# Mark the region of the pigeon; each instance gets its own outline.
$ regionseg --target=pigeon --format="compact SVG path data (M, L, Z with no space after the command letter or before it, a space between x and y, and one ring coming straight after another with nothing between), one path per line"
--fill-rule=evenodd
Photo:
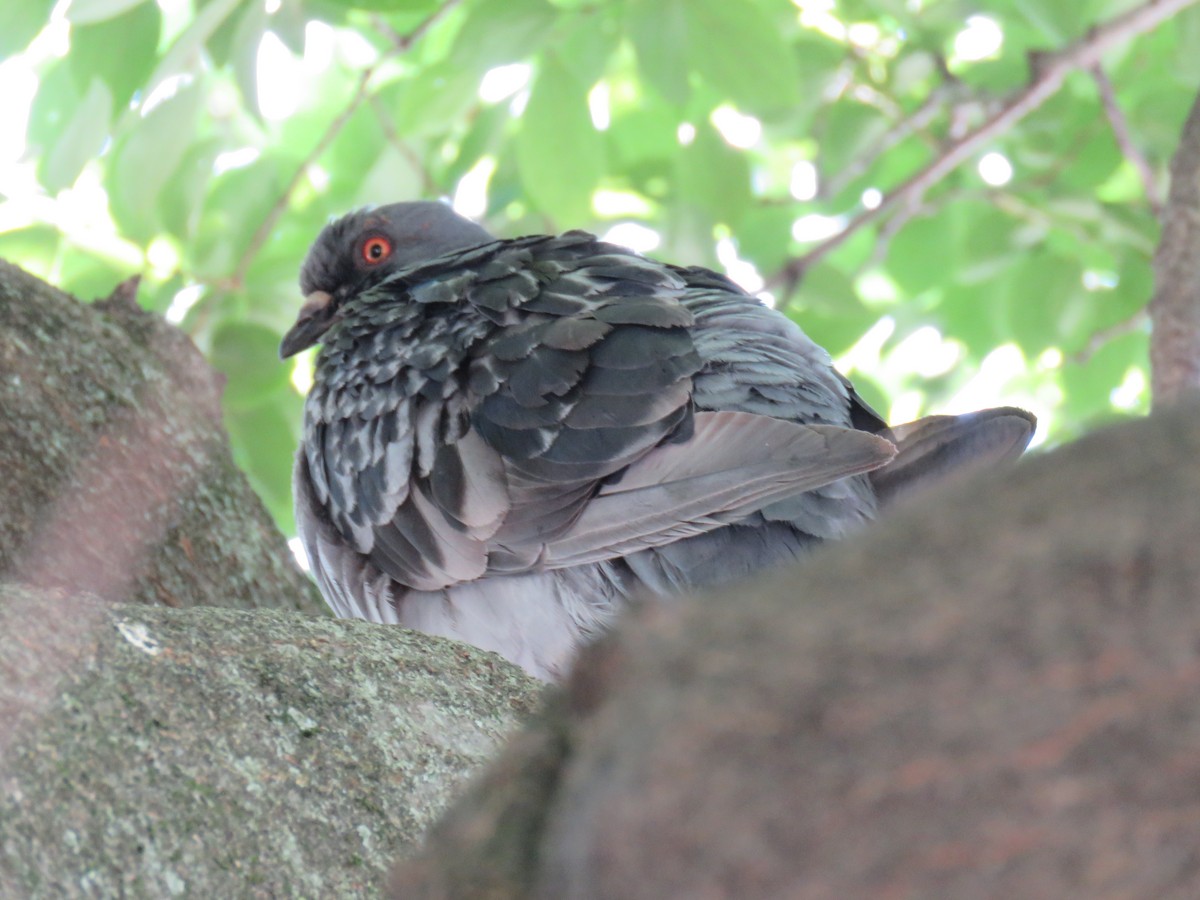
M302 264L300 286L305 299L279 350L283 359L319 343L293 478L297 528L315 578L333 612L452 638L498 653L548 682L563 678L580 648L606 631L622 609L645 598L669 598L754 575L806 555L815 545L853 533L899 497L959 470L991 466L1022 454L1036 427L1031 413L1007 407L889 427L796 324L713 270L662 263L582 231L499 239L439 202L403 202L350 213L323 228Z

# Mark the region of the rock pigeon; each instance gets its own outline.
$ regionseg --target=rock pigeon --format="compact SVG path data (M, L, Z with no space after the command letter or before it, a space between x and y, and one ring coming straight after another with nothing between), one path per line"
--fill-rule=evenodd
M323 229L301 267L302 308L279 349L283 358L321 342L293 474L297 526L321 592L337 615L401 625L494 650L544 680L562 677L580 645L599 635L634 597L666 597L748 576L801 556L819 541L842 537L875 517L882 503L967 464L989 465L1021 454L1033 433L1034 417L1013 407L929 418L890 429L797 325L714 271L658 262L580 231L499 240L439 202L405 202L348 214Z

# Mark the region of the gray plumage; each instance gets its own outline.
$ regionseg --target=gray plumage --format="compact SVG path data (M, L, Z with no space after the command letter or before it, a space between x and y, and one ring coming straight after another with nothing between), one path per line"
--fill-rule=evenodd
M970 462L989 463L1020 454L1033 432L1033 416L1013 408L926 419L890 430L797 326L712 271L661 264L579 232L499 241L439 203L403 203L347 215L322 231L301 269L305 305L280 349L284 357L321 341L294 477L297 525L321 591L335 612L458 638L498 652L543 678L561 676L579 645L599 633L633 596L666 596L748 575L801 555L816 541L843 536L876 516L879 503Z

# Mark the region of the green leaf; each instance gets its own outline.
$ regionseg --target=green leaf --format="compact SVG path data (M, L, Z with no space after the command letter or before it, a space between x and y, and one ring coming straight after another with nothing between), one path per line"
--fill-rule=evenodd
M1097 191L1103 183L1111 177L1124 160L1110 129L1105 128L1088 138L1081 134L1072 151L1075 157L1071 165L1067 166L1060 177L1059 186L1075 191L1091 193ZM1102 115L1097 107L1096 116Z
M118 16L87 25L76 25L71 32L71 51L67 58L80 90L84 90L94 76L101 78L111 89L115 109L125 108L135 91L143 85L154 68L163 15L153 0L145 0ZM121 52L112 52L119 45Z
M1004 317L1003 291L999 290L1000 279L966 287L948 284L940 293L940 298L930 316L930 324L936 325L944 336L961 341L976 360L980 359L999 344L1011 340Z
M306 32L308 17L305 10L301 4L296 2L282 4L272 15L270 21L270 28L293 54L297 56L303 56L306 42ZM437 4L430 2L430 9Z
M1093 301L1082 287L1080 266L1077 261L1045 252L1027 256L1008 270L996 286L1002 293L1008 335L1022 348L1028 358L1033 358L1049 347L1061 345L1066 352L1074 351L1090 333L1088 311Z
M1144 368L1148 353L1148 336L1142 332L1118 336L1103 345L1082 362L1070 362L1063 366L1061 374L1063 392L1071 415L1077 419L1086 419L1094 417L1110 417L1113 413L1110 398L1112 390L1121 384L1130 368Z
M214 65L219 68L227 65L230 61L234 36L241 18L234 15L228 15L213 29L205 41L205 46ZM211 4L214 0L196 0L198 10L203 10Z
M230 56L233 66L235 80L242 95L245 108L257 116L259 112L257 89L257 67L258 51L263 39L267 17L264 5L256 2L249 5L240 17L231 41Z
M213 366L227 376L228 382L224 390L223 399L227 409L240 411L250 409L263 403L275 392L283 389L289 384L290 366L279 361L278 354L280 334L260 324L229 320L220 324L213 335L209 360Z
M23 50L48 22L54 5L54 0L20 0L20 2L11 2L0 4L0 58Z
M78 108L81 98L67 59L61 59L48 66L41 75L30 111L27 129L27 142L42 153L42 160L60 139L62 134Z
M789 127L794 134L811 134L813 117L833 91L845 58L845 47L820 33L800 32L791 49L796 71L797 96L787 111L772 116L780 125Z
M825 315L841 315L848 311L860 306L852 280L848 275L837 268L826 263L819 263L806 272L793 304L810 313L821 313Z
M456 38L448 59L450 63L480 75L494 66L527 60L540 48L549 34L558 13L546 0L482 0L467 9L467 16Z
M584 10L567 23L565 36L555 38L555 45L563 62L580 82L587 85L593 85L603 76L620 38L620 27L610 7L593 7Z
M73 26L86 25L118 17L128 12L145 0L73 0L67 8L66 16Z
M412 77L389 84L378 93L378 105L387 114L391 116L398 131L404 134L427 134L444 132L451 120L458 118L478 101L479 73L448 61L442 61L417 72Z
M1021 250L1015 245L1014 236L1015 220L989 203L982 201L964 201L955 205L952 217L960 223L957 230L962 238L960 262L956 265L953 276L959 283L970 284L984 281L1007 269ZM948 210L942 214L950 216Z
M626 27L636 50L639 69L664 98L679 107L685 104L691 93L690 73L695 72L727 99L744 111L767 116L787 111L799 101L799 73L796 61L777 27L757 3L742 0L630 0Z
M386 144L384 131L379 119L380 114L369 104L361 104L340 131L333 143L318 161L330 174L329 191L330 195L351 198L358 194L367 174L378 159ZM417 138L407 138L407 143L412 144Z
M230 276L271 210L283 195L285 179L290 171L276 156L265 154L249 165L223 173L212 182L196 232L196 236L187 249L193 274L203 279L218 279Z
M110 295L114 287L134 273L109 260L64 241L60 270L56 274L56 281L63 290L85 301L100 299Z
M745 155L728 146L708 121L697 124L695 137L690 145L677 149L676 186L678 200L689 206L706 212L713 223L724 223L735 230L751 201L749 166Z
M1178 34L1178 45L1175 53L1170 55L1178 78L1185 83L1194 85L1200 78L1200 9L1193 6L1176 14L1172 19Z
M688 23L685 0L630 0L627 9L626 28L637 53L638 66L646 81L658 91L664 99L681 108L690 96L688 44Z
M159 284L145 279L141 283L138 295L138 302L143 308L161 315L165 313L170 306L176 295L186 284L185 280L181 274L175 274Z
M944 210L940 214L918 217L909 221L892 238L888 245L885 267L890 276L908 297L915 296L928 289L946 283L949 274L954 272L961 239L960 222Z
M61 237L57 229L47 225L39 224L0 233L0 258L16 262L31 273L43 278L49 278L52 272Z
M503 104L483 108L474 116L466 133L458 144L456 155L440 174L440 180L447 185L454 184L485 155L494 154L500 145L510 118L508 109Z
M147 95L165 79L180 72L192 71L194 55L201 49L238 5L239 0L211 0L197 12L195 17L160 57L153 73L146 83Z
M609 129L606 133L607 141L613 152L611 159L613 170L628 173L651 168L654 175L660 175L671 167L679 150L677 131L681 120L680 111L654 95L646 95L634 106L614 106Z
M107 184L113 216L128 235L142 242L148 241L163 228L161 200L170 190L169 182L195 139L195 125L202 108L204 98L198 85L193 84L154 107L148 115L138 121L136 127L118 142L108 173ZM206 184L211 180L211 167L207 174Z
M850 349L879 318L878 312L864 307L859 301L848 278L834 267L821 263L807 274L796 298L788 307L788 315L799 324L808 336L835 357Z
M754 207L740 219L736 234L739 255L755 264L763 276L768 276L780 270L792 253L791 227L796 217L796 209L789 204Z
M890 123L877 108L849 99L843 99L832 104L827 110L824 130L820 137L820 167L823 171L831 173L837 172L875 146L889 128Z
M1088 24L1086 17L1086 4L1078 3L1047 3L1040 0L1012 0L1013 4L1025 17L1029 23L1039 30L1047 41L1055 45L1060 45L1076 38L1085 31Z
M188 147L178 165L163 185L157 204L162 228L179 238L185 245L192 240L199 220L205 197L213 178L213 165L221 147L220 140L210 137ZM116 202L113 206L116 217Z
M689 58L692 66L714 87L721 91L742 110L766 117L789 109L798 99L799 74L792 54L781 36L778 24L765 14L761 5L750 0L685 0L689 33Z
M93 80L58 139L42 159L39 174L41 182L49 191L54 192L73 184L86 164L99 155L107 138L113 107L111 92L105 83L98 78Z
M1114 292L1114 301L1119 310L1118 315L1125 316L1131 315L1134 311L1147 305L1153 294L1154 283L1153 270L1150 261L1136 253L1126 252L1117 267L1118 283Z
M398 12L411 12L426 13L431 12L437 8L439 0L324 0L327 5L349 9L358 9L379 12L391 13Z
M577 81L556 54L548 54L542 62L521 121L521 129L517 137L516 154L522 182L530 196L541 209L556 220L576 225L592 218L591 197L604 167L602 142L591 121L587 103L588 86Z

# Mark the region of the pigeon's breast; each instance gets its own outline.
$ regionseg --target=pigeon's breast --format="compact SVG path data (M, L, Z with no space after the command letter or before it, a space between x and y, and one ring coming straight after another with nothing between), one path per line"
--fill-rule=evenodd
M376 310L354 312L340 323L318 357L310 402L325 413L320 417L370 418L409 399L445 400L462 389L473 349L497 327L468 308L441 305L434 307L412 305L387 317Z

